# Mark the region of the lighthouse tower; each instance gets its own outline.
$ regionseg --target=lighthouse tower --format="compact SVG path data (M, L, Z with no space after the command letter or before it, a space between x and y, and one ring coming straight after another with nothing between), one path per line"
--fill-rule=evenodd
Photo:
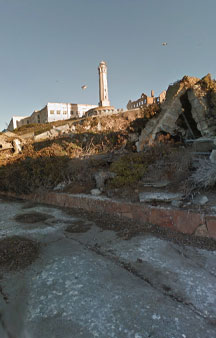
M98 69L99 73L99 98L100 102L99 103L99 107L105 107L110 106L110 102L108 96L108 90L107 73L107 67L106 62L102 61L99 65Z
M103 115L110 115L116 113L117 113L117 111L114 106L110 106L110 103L108 95L108 91L107 72L107 65L105 61L101 61L98 68L99 76L99 102L98 107L93 108L86 112L86 116Z

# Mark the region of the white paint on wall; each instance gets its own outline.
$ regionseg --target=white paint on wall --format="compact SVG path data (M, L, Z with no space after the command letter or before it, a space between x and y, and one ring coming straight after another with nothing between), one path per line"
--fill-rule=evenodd
M27 117L23 116L13 116L8 126L8 130L13 130L24 125L36 123L45 123L52 122L60 120L66 120L72 118L76 118L83 117L88 110L97 107L96 105L83 104L63 103L59 103L49 102L46 106L40 110L35 110L31 115Z

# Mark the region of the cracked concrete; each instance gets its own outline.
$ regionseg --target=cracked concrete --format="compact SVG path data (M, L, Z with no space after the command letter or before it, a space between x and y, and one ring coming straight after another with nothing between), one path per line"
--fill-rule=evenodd
M38 240L41 244L39 258L30 266L24 270L16 272L1 273L0 312L0 338L58 338L100 337L145 338L150 337L161 338L216 337L216 294L215 290L216 274L216 267L215 263L216 253L187 246L182 246L148 235L135 237L128 241L118 238L114 232L101 230L92 222L86 222L86 232L78 233L70 233L65 231L68 226L84 221L77 217L69 215L59 208L31 204L28 209L25 202L0 200L0 237L19 235ZM34 212L50 215L46 221L24 225L17 222L14 216Z

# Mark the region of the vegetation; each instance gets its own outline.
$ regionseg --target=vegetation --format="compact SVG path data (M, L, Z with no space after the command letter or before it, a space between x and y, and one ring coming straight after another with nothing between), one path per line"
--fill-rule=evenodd
M141 179L146 169L145 160L143 156L143 155L132 153L133 154L123 156L118 160L111 165L110 170L116 174L116 176L112 179L110 183L112 187L117 187L117 188L127 185L125 186L131 185L135 183Z
M211 162L210 160L204 159L200 159L198 168L192 174L189 179L189 183L191 187L192 190L202 189L211 188L215 186L216 184L216 164Z
M27 158L24 160L19 160L13 163L0 167L0 190L5 191L11 191L17 193L29 193L40 188L41 189L49 189L55 187L58 183L63 182L65 178L64 174L69 160L67 157L40 157L38 158Z
M19 135L30 133L39 134L43 132L51 129L52 127L52 125L47 123L44 124L40 123L41 124L34 123L36 124L32 124L24 125L14 130L14 134L15 132L18 136Z

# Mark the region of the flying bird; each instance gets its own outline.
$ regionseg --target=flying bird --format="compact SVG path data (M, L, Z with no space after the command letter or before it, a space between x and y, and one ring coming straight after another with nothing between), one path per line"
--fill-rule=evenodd
M87 85L84 85L81 87L83 91L84 90L87 88Z
M162 45L163 46L167 46L167 42L163 42Z

